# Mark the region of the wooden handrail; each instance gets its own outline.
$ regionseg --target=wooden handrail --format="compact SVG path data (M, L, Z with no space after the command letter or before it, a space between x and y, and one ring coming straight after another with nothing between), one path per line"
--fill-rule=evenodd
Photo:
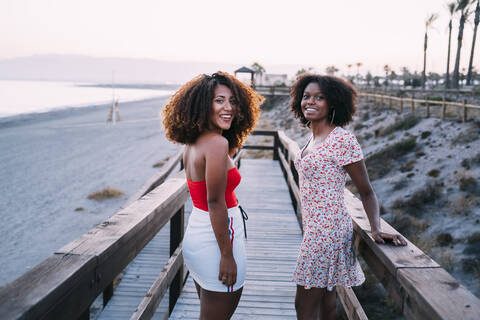
M150 178L140 187L136 193L129 198L126 202L125 207L129 205L143 196L164 182L179 163L181 162L184 150L184 147L182 146L177 153L174 154L161 169L161 170Z
M444 104L452 106L460 107L464 107L475 109L480 109L480 106L476 105L469 104L465 104L462 102L454 102L444 101L446 102L436 100L422 99L414 99L403 97L399 97L387 95L374 94L366 93L359 93L360 96L368 97L381 98L386 98L391 99L397 101L404 101L407 99L416 103L420 103L441 105Z
M121 210L106 221L62 248L28 272L0 289L0 319L75 319L86 312L93 301L172 217L176 213L182 208L188 197L188 193L184 173L180 173L169 179L142 198Z
M349 190L345 188L345 204L354 224L354 243L359 252L393 299L396 304L408 319L477 319L480 312L480 300L459 283L445 270L437 263L407 239L408 245L404 247L395 247L377 244L371 236L369 222L361 201L352 194ZM298 145L281 131L279 131L281 162L283 169L287 171L286 179L290 189L298 188L298 185L292 185L295 181L291 177L292 173L287 172L292 169L290 164L299 150ZM364 313L350 288L338 287L339 296L350 319L364 319ZM382 219L380 219L382 230L391 233L399 233L395 229ZM299 201L296 195L294 201Z
M161 272L134 313L129 320L151 319L153 316L159 304L171 283L173 282L174 278L183 265L183 259L182 248L178 247L170 258L166 265Z

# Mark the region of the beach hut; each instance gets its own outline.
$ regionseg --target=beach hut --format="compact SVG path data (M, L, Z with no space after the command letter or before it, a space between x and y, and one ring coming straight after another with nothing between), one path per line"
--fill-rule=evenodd
M253 88L255 88L254 77L255 71L251 69L244 66L242 66L242 67L234 71L235 78L236 76L237 78L237 73L250 73L251 77L250 78L250 86Z

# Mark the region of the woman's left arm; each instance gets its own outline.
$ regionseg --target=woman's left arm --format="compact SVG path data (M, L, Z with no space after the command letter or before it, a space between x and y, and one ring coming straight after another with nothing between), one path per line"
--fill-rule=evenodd
M391 241L395 245L400 245L404 246L408 243L398 234L389 234L381 231L379 212L379 204L375 193L370 183L364 160L361 160L344 166L347 173L348 173L359 192L363 206L366 212L370 223L372 236L375 241L383 244L387 241Z

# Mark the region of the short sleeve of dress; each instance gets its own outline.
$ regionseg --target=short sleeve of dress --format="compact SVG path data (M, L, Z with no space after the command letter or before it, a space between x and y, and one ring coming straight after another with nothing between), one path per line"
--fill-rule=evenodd
M364 159L363 153L359 143L354 135L348 132L347 131L343 137L343 142L338 150L337 157L337 163L342 167L349 164L357 162Z

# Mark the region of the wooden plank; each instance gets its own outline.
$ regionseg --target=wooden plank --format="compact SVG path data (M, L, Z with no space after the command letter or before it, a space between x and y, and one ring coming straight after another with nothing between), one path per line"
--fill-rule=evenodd
M178 164L182 159L183 154L184 150L184 147L181 147L179 151L175 155L171 157L158 173L149 178L145 184L140 187L138 191L127 200L124 206L125 208L164 182L173 170Z
M130 320L141 319L150 319L153 315L161 300L167 291L168 288L172 282L176 274L183 265L183 257L181 248L179 247L175 251L162 271L140 304L135 312L131 317Z
M94 298L92 298L98 291L95 271L97 264L96 258L92 256L53 254L28 272L7 285L0 287L0 319L75 319L89 307ZM69 308L63 308L66 304Z
M408 319L429 319L433 320L442 319L448 319L477 320L480 316L480 300L454 279L447 271L442 268L407 268L398 270L397 277L406 293L403 307L404 313Z
M360 303L351 288L342 287L337 285L336 290L337 294L341 302L347 316L348 320L366 320L368 319Z
M404 247L398 247L387 245L377 245L371 236L369 221L365 211L364 211L362 202L357 198L346 188L344 194L347 209L352 218L354 225L354 230L368 246L378 258L381 264L387 268L391 274L395 275L397 269L407 267L414 267L418 268L425 267L433 268L440 267L440 265L423 252L406 238L408 245ZM395 229L382 219L380 219L381 223L381 227L384 232L393 233L398 233Z

